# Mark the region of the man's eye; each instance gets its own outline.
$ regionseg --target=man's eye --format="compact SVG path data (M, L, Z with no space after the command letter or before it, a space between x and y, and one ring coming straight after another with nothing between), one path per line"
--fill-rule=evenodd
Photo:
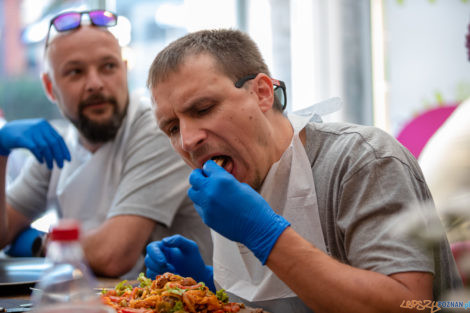
M110 70L111 70L117 67L118 66L114 63L106 63L104 66L105 69Z
M75 68L74 69L70 69L65 71L65 75L68 76L72 76L77 75L81 73L81 69Z
M197 110L197 114L200 116L204 115L210 112L212 108L212 106L208 106L210 107L207 107Z
M176 135L178 133L179 129L180 128L176 125L169 127L168 130L168 134L171 136Z

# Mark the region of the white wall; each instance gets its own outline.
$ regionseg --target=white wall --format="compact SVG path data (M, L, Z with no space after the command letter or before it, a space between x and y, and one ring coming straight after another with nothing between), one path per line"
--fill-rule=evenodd
M470 63L467 59L465 43L465 36L470 19L470 2L465 3L460 0L403 0L403 5L397 0L385 0L386 76L388 91L387 100L388 100L391 131L394 135L415 115L430 107L438 105L435 95L436 91L441 93L445 102L453 102L459 100L460 94L465 94L461 87L466 87L468 93L470 86Z

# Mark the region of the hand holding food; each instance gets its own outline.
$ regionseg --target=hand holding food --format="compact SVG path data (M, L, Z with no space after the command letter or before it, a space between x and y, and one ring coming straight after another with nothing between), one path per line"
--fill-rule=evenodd
M162 239L151 243L146 247L147 254L145 258L145 264L147 268L147 276L153 278L160 274L167 272L172 272L182 276L190 276L199 281L204 282L213 293L216 290L213 279L213 270L211 266L206 266L200 254L198 246L195 242L180 235L176 235Z
M215 294L211 291L202 283L198 283L191 277L184 277L170 273L166 273L157 276L155 280L147 279L142 272L138 279L140 282L140 287L134 287L125 281L118 284L115 289L103 291L102 298L103 303L114 308L117 313L181 313L185 312L196 313L219 313L238 312L245 305L238 303L232 303L228 302L228 297L222 289Z
M205 164L203 169L194 169L190 176L190 182L192 186L187 193L195 205L196 209L208 226L229 239L242 243L250 249L264 265L279 235L291 224L281 216L277 215L260 195L247 184L239 182L229 173L210 159Z
M11 150L15 148L25 148L31 151L39 162L43 163L45 159L48 169L52 169L54 159L59 167L62 168L64 160L70 161L71 157L68 149L63 139L49 123L44 119L27 119L23 120L18 120L6 123L0 130L0 155L6 156L10 154Z

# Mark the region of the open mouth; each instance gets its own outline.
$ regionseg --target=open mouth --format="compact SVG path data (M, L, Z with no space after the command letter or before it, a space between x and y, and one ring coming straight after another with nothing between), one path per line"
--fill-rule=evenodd
M232 157L221 155L217 156L212 157L212 160L217 164L225 169L226 171L231 172L231 171L233 168L233 162L231 158Z

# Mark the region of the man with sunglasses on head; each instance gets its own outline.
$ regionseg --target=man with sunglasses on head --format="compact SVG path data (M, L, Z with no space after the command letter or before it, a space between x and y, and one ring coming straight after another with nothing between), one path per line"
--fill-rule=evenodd
M210 260L212 246L209 230L203 223L186 194L189 185L186 179L191 170L177 155L162 132L157 128L150 101L137 95L130 96L127 84L127 67L117 40L107 28L117 23L117 16L108 11L98 10L89 12L66 12L52 19L49 31L54 30L56 34L48 34L45 52L45 68L42 79L46 93L50 100L58 105L61 112L71 123L63 138L46 120L27 120L10 122L0 130L0 169L5 169L9 152L16 148L28 148L38 160L31 159L20 176L9 188L0 205L0 247L9 243L34 220L50 208L56 209L60 217L81 220L84 235L81 239L88 262L96 274L106 276L121 276L128 273L127 277L134 279L143 268L143 253L148 242L176 233L186 233L204 247L206 259Z
M341 123L313 123L297 116L286 117L275 91L275 83L254 42L242 32L233 30L208 30L189 34L173 42L157 55L149 71L148 84L156 109L157 123L170 139L173 147L194 170L189 177L191 187L188 192L204 222L213 229L214 254L212 267L204 264L199 254L197 244L179 235L172 236L148 245L145 261L150 275L159 274L168 270L204 281L213 291L217 286L225 289L233 301L242 301L254 307L261 307L272 313L283 312L401 312L403 301L439 299L447 289L458 287L461 283L447 242L444 237L439 250L430 252L418 244L393 232L395 218L409 205L432 199L417 163L410 154L389 135L375 128ZM432 209L422 214L436 214Z

